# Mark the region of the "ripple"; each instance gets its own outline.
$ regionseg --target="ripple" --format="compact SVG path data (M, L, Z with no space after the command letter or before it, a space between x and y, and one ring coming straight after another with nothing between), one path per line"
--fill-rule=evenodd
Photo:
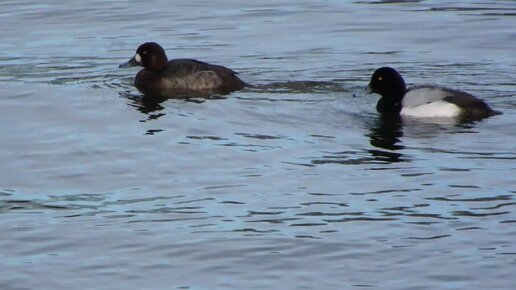
M0 81L32 83L44 83L56 85L73 86L92 89L133 89L132 82L132 76L128 76L126 72L119 70L112 59L108 58L92 57L56 57L43 60L29 57L19 57L15 58L0 58Z
M315 93L340 93L349 92L342 84L338 82L324 81L288 81L284 82L273 82L265 84L261 84L255 85L248 89L250 92L267 93L292 93L290 94L298 93L302 94Z
M510 214L512 212L508 211L498 212L485 213L481 213L469 211L455 211L452 213L456 216L467 217L483 217L494 216Z
M325 219L324 221L331 223L339 223L358 222L370 222L377 221L381 222L392 221L400 220L396 218L384 218L364 217L360 217L358 218L352 218L332 219Z
M439 288L445 281L450 288L511 289L514 283L514 161L515 82L514 77L512 2L366 1L355 2L337 1L285 1L270 3L223 1L175 1L172 6L161 0L151 5L134 1L130 6L118 1L83 2L11 0L0 12L0 20L8 24L0 33L0 117L2 137L0 144L0 216L0 254L2 258L0 288L36 289L44 284L53 289L82 288L117 288L146 289L151 276L154 288L229 289L273 289L281 285L294 289L389 288L399 284L408 289ZM479 122L426 122L381 118L373 108L378 96L364 96L361 90L379 65L395 66L406 73L408 83L436 83L461 88L487 99L505 114ZM143 38L161 42L174 57L196 57L235 68L255 86L226 96L178 96L174 98L145 97L134 88L132 80L138 69L120 70L117 65L131 55Z
M315 159L311 160L311 165L341 164L339 165L354 165L377 164L389 164L408 161L403 154L399 153L381 150L362 150L364 151L350 152L328 152L324 155Z
M27 211L35 213L44 210L69 210L78 208L68 205L66 206L47 204L44 202L40 202L33 200L0 200L0 213L5 213L17 211Z
M380 0L378 1L357 1L354 3L369 4L396 4L413 3L417 3L425 1L426 0Z
M408 237L405 239L418 240L435 240L444 238L451 237L451 235L436 235L438 236L421 237Z
M426 198L427 200L446 201L451 201L472 202L478 202L499 201L503 201L512 200L513 198L512 196L508 195L500 195L496 196L483 197L473 198L458 198L438 197L434 197Z
M235 133L235 135L243 136L243 137L255 139L263 140L267 140L284 139L289 139L284 136L275 136L259 134L241 133ZM290 140L292 140L291 138Z

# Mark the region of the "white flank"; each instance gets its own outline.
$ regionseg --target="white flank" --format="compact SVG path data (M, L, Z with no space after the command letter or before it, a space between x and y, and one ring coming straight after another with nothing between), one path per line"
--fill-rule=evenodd
M141 57L137 52L134 57L137 63L140 64L141 64Z
M403 107L400 114L405 116L420 117L456 117L460 114L461 110L457 105L444 101L436 101L438 102L433 102L413 107Z

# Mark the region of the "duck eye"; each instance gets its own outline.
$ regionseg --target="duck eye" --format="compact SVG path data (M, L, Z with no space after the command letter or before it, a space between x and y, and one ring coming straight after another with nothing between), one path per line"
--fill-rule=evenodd
M384 80L383 79L382 75L381 77L380 75L377 79L380 81Z
M147 53L147 51L143 51L142 54L146 55Z

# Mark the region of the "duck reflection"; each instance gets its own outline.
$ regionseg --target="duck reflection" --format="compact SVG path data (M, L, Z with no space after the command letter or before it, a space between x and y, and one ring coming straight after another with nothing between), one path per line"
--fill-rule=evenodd
M161 104L168 100L180 100L185 102L202 103L207 100L224 99L226 98L221 95L199 94L183 93L185 94L166 94L147 92L139 94L125 91L119 93L120 96L129 100L128 105L134 108L143 114L147 115L149 120L154 120L166 115L164 111L165 107Z
M406 148L401 143L401 137L403 137L403 130L401 117L397 115L379 115L371 127L369 132L365 135L370 138L370 144L379 149L374 149L368 150L375 160L393 163L406 161L402 154L394 151L398 151Z
M144 95L137 94L126 92L121 92L120 96L129 100L128 105L134 108L140 112L148 116L149 120L153 119L157 119L167 114L159 112L165 109L161 104L169 98L163 97L148 97Z

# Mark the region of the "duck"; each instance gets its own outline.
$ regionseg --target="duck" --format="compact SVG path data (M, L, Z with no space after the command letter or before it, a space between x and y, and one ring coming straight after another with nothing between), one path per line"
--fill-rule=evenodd
M169 93L217 93L226 94L235 91L240 90L249 85L238 77L238 73L231 69L220 65L216 65L193 59L178 59L168 60L165 50L157 42L145 42L138 47L134 56L128 61L119 65L119 68L125 68L139 66L144 67L136 75L134 79L134 84L141 92L161 95Z
M445 118L463 118L469 120L476 120L500 114L501 112L494 110L484 101L469 93L458 90L436 85L417 85L407 89L404 79L396 69L389 67L382 67L375 70L368 85L368 92L379 94L381 97L376 106L377 111L381 114L386 115L395 115L424 118L442 117Z

